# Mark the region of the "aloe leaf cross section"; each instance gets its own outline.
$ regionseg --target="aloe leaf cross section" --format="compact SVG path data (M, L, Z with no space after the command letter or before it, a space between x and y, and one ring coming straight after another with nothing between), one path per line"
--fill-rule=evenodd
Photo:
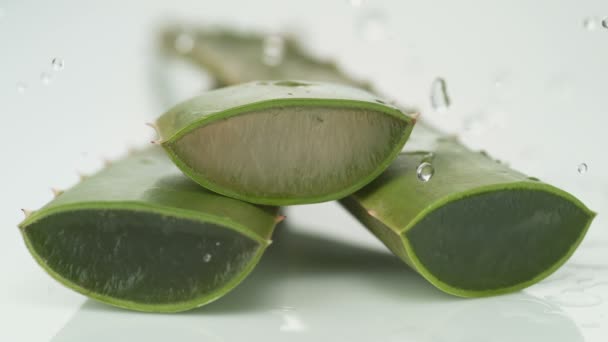
M329 83L283 80L279 81L256 81L210 91L175 106L157 120L155 126L160 136L160 143L178 167L189 177L204 187L220 194L253 203L273 205L286 205L321 202L345 197L372 181L393 161L404 145L416 120L367 91L347 86Z
M221 297L242 281L254 267L269 244L277 219L277 208L246 203L209 192L188 179L176 168L159 147L152 147L113 163L98 173L88 177L72 188L60 194L46 206L30 214L19 226L29 250L39 264L54 278L71 289L104 303L139 311L168 312L183 311L204 305Z
M516 291L538 282L559 268L573 253L583 238L596 214L567 192L511 169L481 153L469 150L458 141L434 129L423 122L418 122L404 151L381 176L365 187L340 201L357 218L396 255L440 290L457 296L470 297L486 296ZM217 33L200 34L196 43L198 47L186 57L205 68L220 81L236 83L252 81L251 76L266 78L274 72L279 73L284 77L339 79L347 84L368 88L366 84L354 80L337 69L304 53L301 48L292 48L275 71L270 71L260 60L237 57L257 54L264 41L261 36L247 35L224 31L224 40L216 39ZM418 165L427 161L434 167L435 173L430 179L420 180L417 174ZM243 74L233 72L242 69L256 69ZM289 41L288 46L297 47L295 42ZM230 53L237 50L242 52L236 56ZM229 61L221 64L224 57Z
M557 188L516 171L482 153L469 151L452 138L447 138L433 130L420 126L406 149L382 176L361 190L340 202L394 253L436 287L447 293L464 297L487 296L517 291L535 283L557 270L573 253L582 240L595 214L573 196ZM427 155L432 155L431 162L436 171L432 178L424 183L417 176L417 168Z

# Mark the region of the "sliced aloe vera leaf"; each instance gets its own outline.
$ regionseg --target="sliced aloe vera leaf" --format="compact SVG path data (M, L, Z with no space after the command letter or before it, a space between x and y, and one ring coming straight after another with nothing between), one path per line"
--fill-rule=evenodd
M471 151L455 140L419 121L412 133L405 150L380 177L356 193L340 201L350 211L395 254L439 289L458 296L469 297L485 296L515 291L536 283L553 272L569 258L583 238L595 215L584 204L568 193L497 163L482 153ZM331 72L340 74L326 77L339 77L356 86L360 83L336 70L330 71L311 62L301 73ZM235 58L217 73L211 70L218 77L232 68L263 68L257 63L242 59L237 63ZM428 182L418 180L417 167L424 161L430 161L436 172ZM216 46L215 55L229 54L231 42ZM242 36L250 41L242 46L261 45L262 37ZM242 76L240 82L250 81Z
M558 269L572 254L583 238L595 214L573 196L559 189L513 170L481 153L472 152L452 139L447 139L435 131L418 126L412 142L415 151L403 152L384 174L360 191L340 202L393 252L435 286L447 293L465 297L487 296L515 291L534 284ZM436 171L432 178L425 182L418 179L417 168L428 155Z
M414 120L393 106L360 89L330 83L294 81L256 81L210 91L178 105L161 116L156 123L162 145L179 168L194 181L217 193L254 203L280 205L322 202L347 196L377 177L394 159L402 148L410 134Z
M178 28L171 28L164 32L161 40L164 52L182 56L199 65L210 72L216 80L218 86L224 86L242 83L246 81L270 79L304 79L325 82L348 84L352 82L350 78L339 72L335 64L330 62L323 62L305 53L295 40L285 36L276 35L271 37L279 40L276 53L280 55L280 63L271 65L264 63L265 54L264 49L264 39L258 35L254 34L237 33L229 30L213 29L191 30L186 32ZM191 49L179 49L180 39L185 38L193 43ZM358 86L366 89L367 85L361 82Z
M269 244L278 208L258 206L218 195L203 189L182 175L159 147L153 147L116 162L59 195L47 205L31 214L19 225L27 247L38 263L54 278L71 289L105 303L134 310L160 312L173 312L186 310L203 305L221 297L241 282L254 267Z

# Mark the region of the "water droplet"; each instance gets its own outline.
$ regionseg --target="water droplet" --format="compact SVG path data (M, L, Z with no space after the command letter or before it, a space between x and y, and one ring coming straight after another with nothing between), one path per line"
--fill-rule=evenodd
M176 51L182 54L187 54L191 52L193 50L194 46L194 39L189 34L185 33L181 33L179 34L178 34L174 42L174 47Z
M56 57L52 59L51 63L54 70L57 71L63 70L64 66L64 61L62 58Z
M586 163L582 163L578 165L577 170L579 174L584 174L588 171L588 167Z
M447 111L451 103L447 90L447 84L443 78L436 78L432 83L431 88L430 99L432 107L435 111L441 113Z
M214 244L219 247L220 245L221 247L221 242L218 241Z
M208 253L206 253L203 257L203 261L206 263L210 262L212 258L212 255Z
M605 17L602 21L602 27L608 29L608 17Z
M364 0L348 0L348 4L349 3L351 7L357 8L362 6L364 2Z
M422 162L417 168L416 172L418 180L422 181L423 182L428 182L433 176L435 171L433 166L431 163L427 162Z
M282 61L284 56L285 44L283 37L277 34L272 34L265 37L263 41L263 54L262 59L263 63L269 66L275 66L279 65Z
M26 91L28 87L27 84L26 84L22 82L18 82L16 86L18 92L22 94L24 94Z
M383 12L377 11L372 11L361 14L357 19L356 24L356 30L358 37L366 41L375 42L384 40L387 38L386 17Z
M588 17L583 20L583 25L585 29L589 31L593 31L597 29L598 27L598 18L594 17Z
M52 76L48 73L46 72L42 72L40 76L40 81L45 85L49 85L52 79Z

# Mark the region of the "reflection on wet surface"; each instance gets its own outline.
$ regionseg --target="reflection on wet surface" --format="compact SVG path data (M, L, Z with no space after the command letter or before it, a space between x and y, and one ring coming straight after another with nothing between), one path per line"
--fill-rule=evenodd
M320 238L303 233L305 229L283 226L258 268L238 288L218 301L194 311L169 315L130 312L87 301L52 341L57 342L80 341L131 341L135 340L160 341L232 341L246 337L253 340L278 341L302 341L323 340L331 337L351 341L528 341L584 341L578 327L557 305L523 292L511 295L478 299L461 299L446 295L435 289L389 253Z

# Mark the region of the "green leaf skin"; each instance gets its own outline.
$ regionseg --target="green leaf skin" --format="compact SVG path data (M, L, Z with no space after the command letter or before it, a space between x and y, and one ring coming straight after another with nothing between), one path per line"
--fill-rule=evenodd
M102 302L127 309L156 312L178 312L198 307L220 298L243 280L255 266L268 245L276 223L278 208L254 205L218 195L203 189L182 175L159 147L152 147L129 156L110 165L98 173L85 179L74 187L60 194L52 201L26 218L19 226L28 249L40 265L54 278L69 288Z
M453 138L449 138L423 123L418 123L406 147L406 151L377 179L354 194L339 201L394 253L431 283L444 292L463 297L489 296L518 290L534 284L558 269L572 254L583 238L595 214L570 194L513 170L489 158L483 153L470 151ZM203 51L212 47L202 44L188 57L203 67L207 65L206 56L215 55L214 68L208 69L213 75L224 82L232 71L256 69L244 74L236 73L228 80L232 83L252 81L249 74L261 79L269 78L268 69L259 59L240 58L234 54L228 63L219 63L238 47L243 56L261 53L262 37L250 36L231 37L223 42L214 42L212 51ZM292 59L307 60L308 64L292 74L279 66L283 77L290 78L297 74L299 79L312 80L320 74L327 78L341 78L345 84L363 85L335 69L328 70L325 63L315 64L314 59L300 51L297 56L288 55L284 61L288 65L294 65ZM422 160L431 162L435 170L434 176L427 182L418 181L416 168ZM228 37L238 35L225 33Z
M356 217L394 253L436 287L447 293L464 297L488 296L520 290L539 281L555 271L570 257L583 238L595 214L570 194L513 170L481 153L472 152L453 139L448 139L427 127L418 127L409 152L403 152L382 176L360 191L342 200L341 204ZM436 170L434 175L427 183L417 179L416 168L429 153L433 153L432 164Z
M169 54L174 54L186 58L210 72L215 79L218 87L226 86L256 80L273 79L277 80L288 79L301 79L333 83L352 84L352 79L339 72L336 65L331 62L322 62L317 59L306 54L295 40L285 37L284 42L282 63L275 66L270 66L263 63L263 44L260 35L212 29L188 31L184 33L193 38L195 43L192 50L184 52L175 50L176 42L184 32L176 28L169 28L163 33L161 41L163 51ZM359 81L356 87L368 89L369 85Z
M220 194L253 203L275 205L305 204L333 200L347 196L375 179L395 158L408 138L415 120L366 91L348 86L327 83L294 81L256 81L210 91L178 105L161 116L156 122L162 145L176 165L189 177L204 187Z

